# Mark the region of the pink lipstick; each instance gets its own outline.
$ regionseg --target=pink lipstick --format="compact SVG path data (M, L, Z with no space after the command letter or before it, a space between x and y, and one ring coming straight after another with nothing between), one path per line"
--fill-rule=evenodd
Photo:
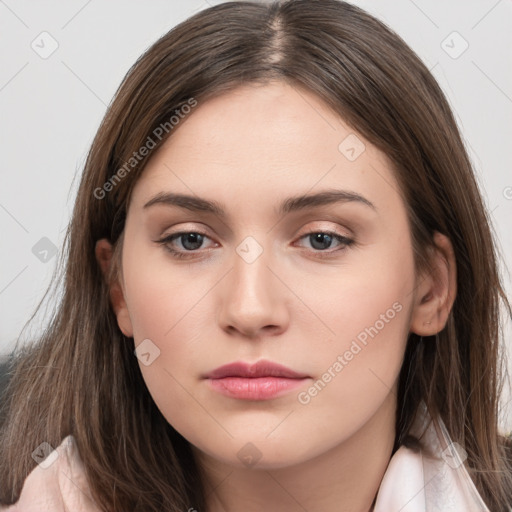
M265 400L279 397L294 389L300 387L310 376L296 372L282 365L265 360L261 360L252 365L244 362L238 362L227 364L216 369L204 376L211 388L216 391L229 397L246 400Z

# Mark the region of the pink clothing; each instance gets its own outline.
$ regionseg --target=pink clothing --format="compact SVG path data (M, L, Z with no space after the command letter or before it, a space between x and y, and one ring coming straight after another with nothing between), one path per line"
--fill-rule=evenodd
M374 512L490 512L479 495L463 464L464 450L456 443L451 442L443 423L440 419L437 423L431 422L422 441L433 450L437 458L431 459L421 452L417 453L403 446L398 449L391 459L380 485ZM25 481L20 498L16 504L8 507L0 507L1 512L101 512L92 500L81 460L73 436L67 436L59 446L39 465L30 473ZM430 418L423 405L410 434L418 434ZM59 454L48 467L43 468L45 461L50 461L54 455Z
M100 510L92 500L88 483L84 472L84 468L73 436L67 436L57 448L47 456L45 460L33 469L26 479L19 499L17 503L8 507L0 507L0 511L4 512L99 512ZM48 461L49 465L44 464Z

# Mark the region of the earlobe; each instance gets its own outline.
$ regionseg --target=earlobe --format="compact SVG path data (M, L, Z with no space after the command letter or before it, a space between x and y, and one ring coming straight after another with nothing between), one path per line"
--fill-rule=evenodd
M454 302L456 294L456 262L452 244L448 237L436 231L434 235L435 249L431 258L431 271L424 275L419 277L414 296L414 306L411 319L410 331L422 336L434 335L444 329Z
M133 329L123 290L118 278L114 282L109 284L110 296L110 301L117 319L118 326L125 336L129 337L133 337ZM112 244L105 238L97 241L95 248L95 256L105 279L107 278L110 267L113 263L112 259L113 255L113 249Z

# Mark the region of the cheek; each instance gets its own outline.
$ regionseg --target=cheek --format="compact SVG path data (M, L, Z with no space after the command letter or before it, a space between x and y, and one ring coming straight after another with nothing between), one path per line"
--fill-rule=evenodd
M204 423L209 419L197 401L193 399L194 387L204 369L204 347L205 333L212 332L212 323L211 310L207 309L208 302L207 295L217 281L213 277L210 283L207 275L200 279L191 279L190 271L179 271L162 255L155 257L151 262L140 265L140 261L148 261L151 257L148 252L145 258L141 258L141 250L133 246L132 252L125 251L127 256L124 263L124 274L128 306L133 327L135 346L147 346L151 355L149 361L139 357L139 364L145 384L157 406L167 420L178 432L192 432L200 417Z
M412 288L414 281L414 263L410 246L405 239L401 245L401 252L396 251L397 243L384 246L381 251L369 251L343 270L324 287L321 300L311 303L318 313L335 334L326 339L320 340L317 349L310 353L311 363L317 370L315 383L297 400L318 414L329 417L336 423L353 421L348 418L357 418L361 421L371 416L393 388L399 374L407 341L412 304Z
M146 338L151 338L167 343L176 338L176 331L185 323L191 324L188 318L196 316L196 312L201 311L201 299L212 286L207 277L195 278L186 265L176 265L163 247L152 247L142 241L139 243L127 244L123 264L123 272L125 281L126 297L134 331L134 337L136 342ZM194 332L189 332L188 338L194 336Z

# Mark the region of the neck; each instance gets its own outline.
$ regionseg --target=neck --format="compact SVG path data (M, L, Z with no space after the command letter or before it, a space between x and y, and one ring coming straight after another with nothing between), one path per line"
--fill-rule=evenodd
M325 512L369 512L373 510L374 501L391 456L395 437L396 396L391 392L385 401L372 417L354 434L320 455L296 465L274 469L240 468L215 459L192 447L204 477L207 499L207 512L231 512L241 510L245 512L259 512L269 510L279 510L283 512L294 512L308 510L321 510Z

